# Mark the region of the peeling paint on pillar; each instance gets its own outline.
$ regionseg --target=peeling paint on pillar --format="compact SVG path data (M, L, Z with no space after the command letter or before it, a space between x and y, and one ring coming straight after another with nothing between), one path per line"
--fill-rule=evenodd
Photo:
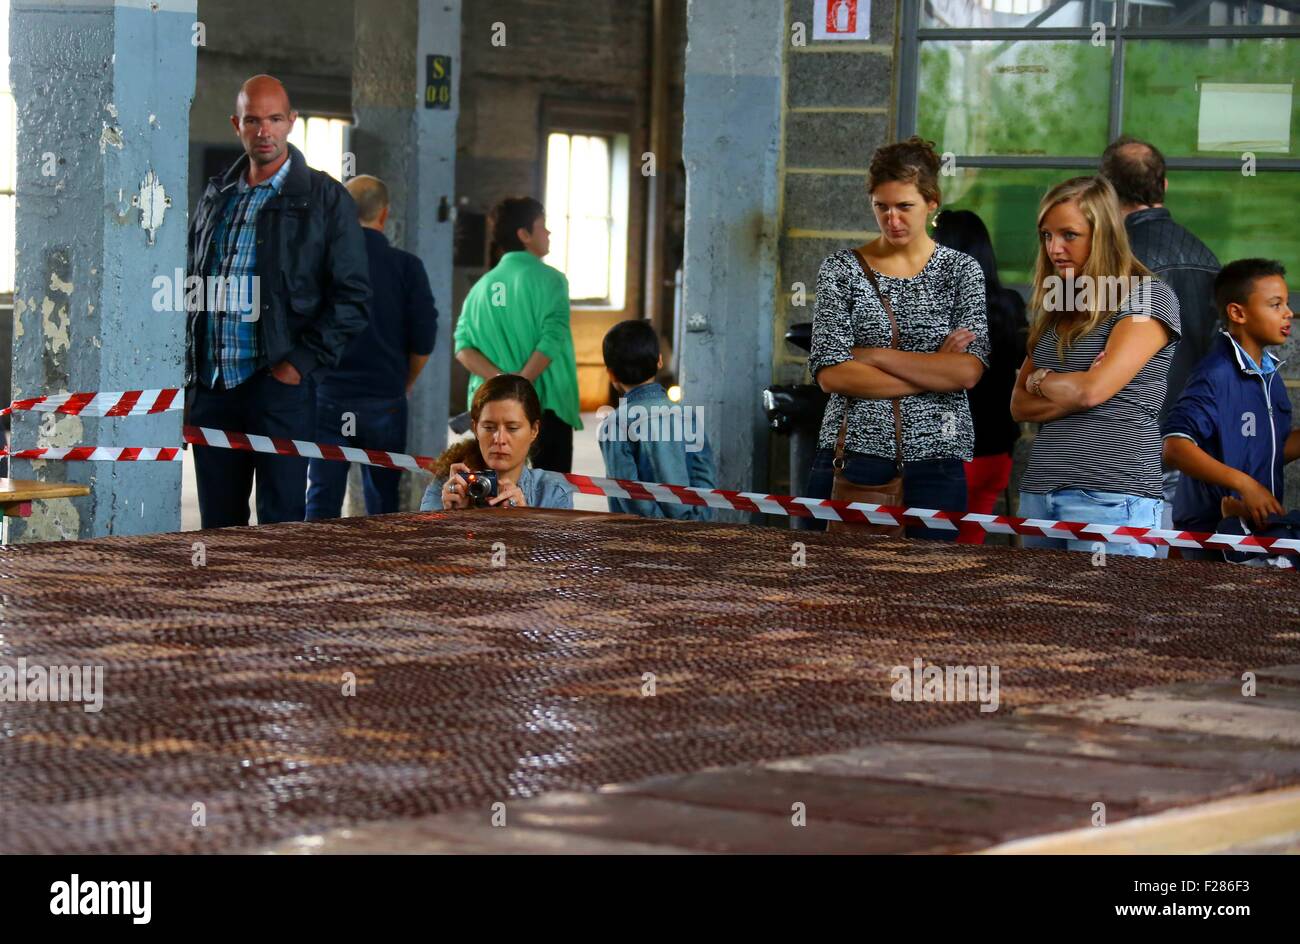
M116 126L110 126L108 122L104 122L102 131L99 142L99 149L101 154L105 153L107 147L111 146L120 149L124 148L124 143L122 135L122 130Z
M47 291L40 304L43 348L42 353L43 379L41 390L53 390L66 381L68 373L66 354L71 346L69 324L69 305L72 293L71 251L67 246L47 250L45 256L45 280Z
M162 184L151 168L146 175L140 187L139 193L132 198L132 205L140 209L140 225L147 232L149 245L154 244L156 231L162 225L167 207L171 207L171 200Z
M162 0L147 4L91 0L70 4L56 0L13 0L10 30L11 79L17 105L17 255L13 347L13 396L76 391L177 387L182 379L184 314L152 311L152 277L185 267L185 213L163 213L167 192L185 192L188 161L188 113L193 94L196 50L189 40L197 9L194 0ZM179 529L180 467L172 463L51 463L13 462L13 476L92 484L90 497L34 503L31 518L10 520L7 539L26 542ZM124 418L79 418L22 413L13 416L13 448L41 445L168 445L180 443L180 414Z

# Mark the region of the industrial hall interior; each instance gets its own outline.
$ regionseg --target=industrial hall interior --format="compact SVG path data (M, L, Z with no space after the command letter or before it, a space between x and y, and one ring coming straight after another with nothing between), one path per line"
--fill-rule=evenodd
M1300 361L1290 336L1300 291L1300 0L0 0L0 351L0 509L0 852L12 854L372 853L1253 854L1300 853L1300 418L1292 415ZM1204 907L1250 907L1234 886ZM1160 889L1132 888L1127 901L1168 903Z

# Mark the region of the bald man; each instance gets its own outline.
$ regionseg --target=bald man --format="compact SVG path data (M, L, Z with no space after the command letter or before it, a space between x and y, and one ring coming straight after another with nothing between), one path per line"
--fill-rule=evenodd
M1195 235L1175 221L1164 203L1168 186L1165 158L1155 145L1127 135L1114 140L1103 153L1100 172L1114 184L1125 218L1125 227L1133 255L1173 290L1179 302L1181 334L1169 368L1166 395L1160 418L1163 423L1198 363L1211 351L1220 333L1219 315L1215 302L1215 279L1221 267L1216 255ZM1162 524L1165 529L1173 529L1173 505L1181 474L1176 468L1165 468L1163 475L1164 502ZM1159 556L1166 557L1169 548L1158 548Z
M305 163L304 155L286 141L297 117L282 83L269 75L251 77L240 89L231 123L246 152L228 171L209 180L190 225L186 272L225 289L207 293L187 318L186 403L189 424L222 430L310 441L315 431L315 387L318 376L338 364L348 345L367 325L370 288L366 251L353 200L341 184ZM306 508L307 459L199 446L194 453L202 527L207 528L249 524L249 497L256 481L258 523L304 520Z
M388 189L380 179L364 174L350 179L346 185L355 202L364 237L373 292L368 326L353 342L337 368L325 376L318 387L316 442L403 453L407 449L407 397L434 347L437 313L424 267L419 257L391 246L383 233L389 212ZM314 459L309 462L307 519L337 518L341 514L349 466L345 463ZM371 515L398 512L400 471L362 465L362 476L366 513Z

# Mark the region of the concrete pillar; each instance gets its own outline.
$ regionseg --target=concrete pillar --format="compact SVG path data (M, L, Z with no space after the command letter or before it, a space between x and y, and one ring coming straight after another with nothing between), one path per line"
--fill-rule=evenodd
M196 0L13 0L10 27L11 79L17 106L17 258L13 342L13 397L50 393L179 387L183 381L184 311L155 310L156 276L170 280L185 266L188 119L195 74ZM14 461L13 477L92 484L91 496L34 503L31 519L10 519L8 541L33 541L179 530L181 471L180 463L75 463ZM85 444L155 446L181 443L181 414L175 413L113 419L22 413L13 415L13 448Z
M720 486L735 489L762 489L766 486L768 433L761 405L761 390L771 382L777 259L782 56L785 39L785 5L764 0L738 0L732 3L690 0L687 12L683 154L687 175L683 316L682 385L686 404L704 406L707 433L715 445Z
M451 309L456 130L459 109L461 0L377 0L356 5L353 103L357 124L352 137L357 171L382 178L389 187L391 206L387 235L393 244L422 258L440 315L435 349L410 398L408 453L438 455L446 445L451 359ZM426 89L430 56L446 57L450 64L450 88L446 100L432 103L447 107L426 107ZM409 474L403 478L403 509L416 509L428 478Z

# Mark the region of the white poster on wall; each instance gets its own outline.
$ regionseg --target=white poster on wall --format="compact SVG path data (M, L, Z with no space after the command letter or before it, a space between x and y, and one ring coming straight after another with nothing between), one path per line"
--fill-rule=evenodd
M1202 82L1200 86L1200 100L1197 148L1201 151L1245 151L1275 153L1287 153L1291 150L1292 85L1286 84Z
M814 7L813 40L842 40L865 41L870 39L870 0L815 0Z

